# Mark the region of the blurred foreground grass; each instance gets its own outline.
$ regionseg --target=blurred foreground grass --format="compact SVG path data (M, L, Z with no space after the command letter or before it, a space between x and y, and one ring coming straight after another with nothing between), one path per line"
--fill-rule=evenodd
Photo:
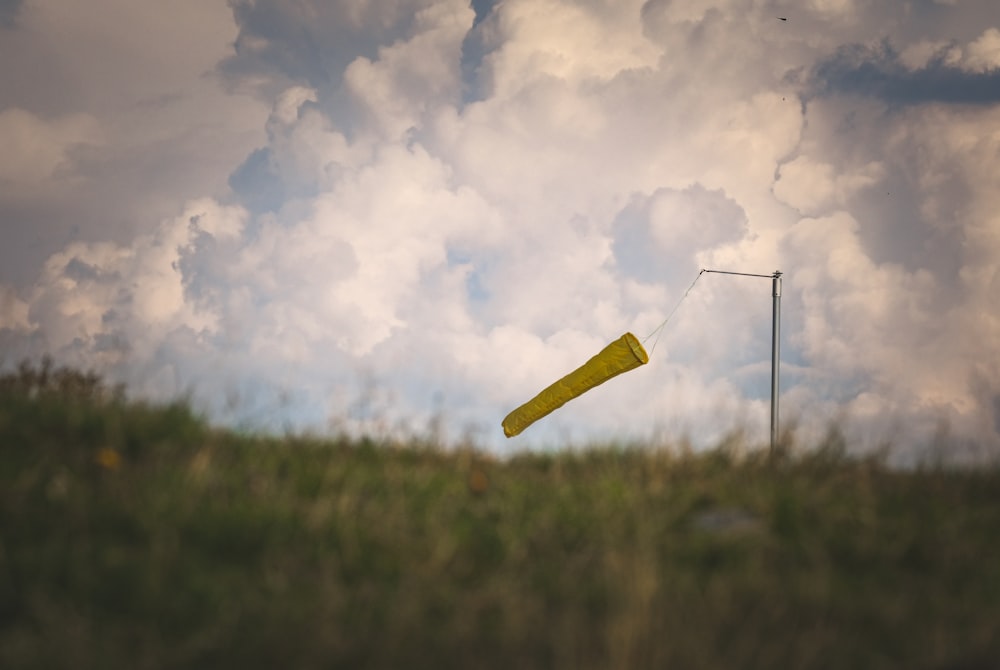
M842 455L835 441L795 457L772 458L726 445L706 454L606 447L554 454L523 454L499 461L472 451L446 453L425 444L394 445L362 441L254 438L211 429L181 404L159 407L130 403L79 372L26 368L0 379L0 668L1000 668L1000 470L934 468L900 471Z

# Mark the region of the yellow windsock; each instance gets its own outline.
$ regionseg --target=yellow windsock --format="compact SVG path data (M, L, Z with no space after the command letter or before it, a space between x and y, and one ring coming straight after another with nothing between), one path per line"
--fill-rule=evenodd
M517 435L530 425L563 405L570 400L622 373L629 371L648 362L648 355L636 337L631 333L627 333L608 345L583 365L546 388L531 400L514 410L504 419L502 425L507 438Z

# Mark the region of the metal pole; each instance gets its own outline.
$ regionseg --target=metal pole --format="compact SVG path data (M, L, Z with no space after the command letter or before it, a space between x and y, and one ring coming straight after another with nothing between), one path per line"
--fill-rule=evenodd
M771 275L706 269L701 272L743 276L772 278L773 309L772 314L772 358L771 381L771 411L770 434L770 453L774 455L777 445L779 426L779 388L780 366L780 315L781 281L782 271L774 271Z
M773 291L772 338L771 400L770 446L771 456L775 454L778 436L779 416L779 382L780 360L780 316L781 294L781 280L782 272L776 270L772 276Z

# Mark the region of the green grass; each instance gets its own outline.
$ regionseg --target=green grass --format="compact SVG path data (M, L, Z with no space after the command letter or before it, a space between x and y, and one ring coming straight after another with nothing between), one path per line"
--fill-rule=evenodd
M0 668L1000 668L1000 470L933 467L894 471L875 459L846 458L836 440L798 455L773 458L729 444L707 453L610 447L494 459L482 453L360 440L250 437L212 429L181 404L157 407L127 402L94 378L45 366L0 378Z

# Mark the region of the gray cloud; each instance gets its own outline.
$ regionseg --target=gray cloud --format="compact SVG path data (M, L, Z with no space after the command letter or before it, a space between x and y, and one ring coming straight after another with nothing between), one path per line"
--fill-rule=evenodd
M65 277L77 283L88 282L111 282L120 281L121 277L118 273L113 273L107 274L99 267L87 263L75 257L66 264L64 272Z
M13 29L17 24L18 16L25 4L25 0L0 0L0 28Z
M812 93L816 95L851 94L875 98L891 104L912 105L931 102L978 105L989 105L1000 102L1000 67L980 72L970 71L948 63L946 54L938 53L923 67L911 69L902 62L899 53L886 40L875 46L854 44L841 47L832 57L817 64L813 69Z

